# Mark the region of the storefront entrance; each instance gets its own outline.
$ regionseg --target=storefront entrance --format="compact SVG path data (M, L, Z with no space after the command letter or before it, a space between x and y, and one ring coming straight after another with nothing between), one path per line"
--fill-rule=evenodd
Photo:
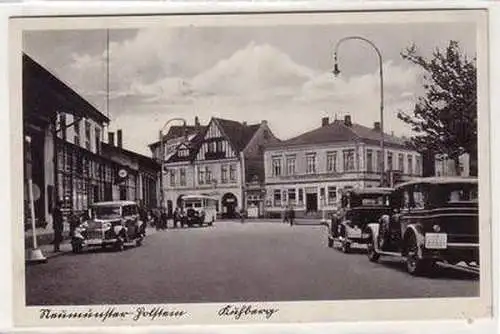
M306 193L306 212L317 212L318 210L318 197L317 193Z
M238 202L236 197L234 194L230 193L226 193L222 198L222 218L236 218L236 211L238 206Z

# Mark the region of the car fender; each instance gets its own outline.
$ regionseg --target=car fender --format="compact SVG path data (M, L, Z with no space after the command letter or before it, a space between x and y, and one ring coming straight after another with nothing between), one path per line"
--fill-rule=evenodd
M422 256L422 250L424 246L425 242L425 236L424 234L421 226L417 224L409 224L405 230L403 240L406 242L407 239L410 234L414 234L415 235L418 247L418 252L417 254L420 259Z
M377 223L369 223L367 226L365 231L370 232L372 236L373 240L373 244L376 251L377 250L379 249L377 241L378 239L380 227L381 226Z
M121 232L122 230L123 232L124 228L122 225L115 225L113 228L114 233L117 235L119 235Z

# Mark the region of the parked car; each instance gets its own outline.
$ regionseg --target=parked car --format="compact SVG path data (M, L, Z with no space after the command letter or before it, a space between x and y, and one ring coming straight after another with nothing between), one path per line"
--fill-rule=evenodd
M182 206L185 213L181 219L181 227L185 224L189 226L197 225L201 226L206 223L208 226L212 226L216 219L217 213L217 200L211 197L203 195L186 195L182 197Z
M392 214L383 216L377 223L369 224L368 258L375 263L381 255L397 256L405 259L407 271L413 275L422 275L432 272L439 267L447 267L459 269L475 273L479 273L479 233L478 210L478 183L476 178L447 177L431 177L408 182L396 186L391 199L392 209Z
M74 229L71 242L73 252L77 253L81 252L84 247L99 246L103 247L110 246L114 247L118 251L123 251L125 244L135 243L136 246L141 246L145 235L146 224L140 220L138 206L135 202L129 201L113 201L111 202L102 202L93 204L89 209L89 218Z
M328 230L328 246L333 248L335 241L340 242L342 252L349 253L352 244L366 244L369 236L367 227L370 222L376 222L382 214L387 214L390 210L390 196L393 190L392 188L380 188L374 187L370 188L351 189L343 191L341 197L341 206L337 212L332 218Z

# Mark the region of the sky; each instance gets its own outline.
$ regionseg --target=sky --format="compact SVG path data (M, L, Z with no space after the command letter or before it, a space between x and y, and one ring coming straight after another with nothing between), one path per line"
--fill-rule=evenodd
M340 74L337 78L331 72L333 65L333 49L338 40L347 36L362 36L372 41L382 52L384 79L384 115L385 131L397 135L411 135L410 128L396 117L398 111L412 112L417 97L423 94L423 74L421 69L402 59L399 53L414 43L421 54L429 57L435 49L446 47L450 40L456 40L467 57L474 57L476 48L475 27L472 23L380 23L376 24L285 25L273 26L204 27L196 26L109 30L109 110L106 110L107 83L106 70L107 41L106 30L50 30L25 32L23 36L23 51L67 84L111 119L109 131L123 130L123 144L125 148L150 156L148 145L157 140L160 128L171 118L182 117L192 124L196 115L204 125L213 117L222 117L252 124L267 120L272 131L279 138L285 140L320 126L322 117L341 119L350 114L353 122L371 127L380 117L380 92L378 58L367 43L352 40L341 43L338 50Z

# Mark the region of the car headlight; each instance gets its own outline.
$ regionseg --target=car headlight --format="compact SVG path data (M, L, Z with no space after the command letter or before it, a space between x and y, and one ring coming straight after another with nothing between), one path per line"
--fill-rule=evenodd
M439 233L441 231L441 227L439 225L435 224L434 226L433 224L433 231L437 233Z
M103 229L106 230L110 229L112 225L110 224L112 223L106 223L108 222L104 223L103 224Z

